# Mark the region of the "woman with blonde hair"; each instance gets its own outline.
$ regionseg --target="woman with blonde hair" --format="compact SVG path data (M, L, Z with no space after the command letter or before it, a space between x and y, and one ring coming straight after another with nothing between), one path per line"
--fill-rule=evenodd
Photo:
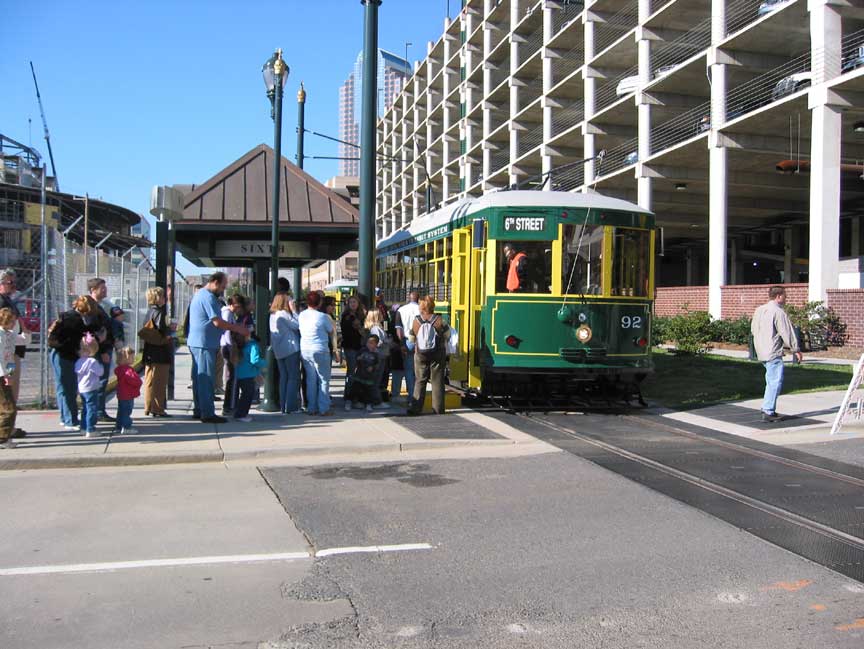
M66 430L78 430L80 425L77 402L78 392L78 379L75 369L75 364L78 359L82 340L87 332L98 340L105 340L107 332L99 329L99 307L93 298L88 295L81 295L74 301L72 309L63 313L48 327L47 344L50 349L50 358L55 377L56 397L61 418L61 422Z
M170 334L171 330L167 323L166 308L166 299L164 289L160 287L152 287L147 290L146 295L149 308L144 326L151 331L150 340L144 340L142 360L145 366L144 385L144 414L156 417L171 417L166 411L167 403L167 388L172 354Z
M271 304L270 309L269 325L272 349L278 365L279 379L279 391L280 405L282 414L295 414L301 412L299 400L300 380L300 346L299 323L295 308L289 295L284 293L277 293Z
M447 364L446 341L450 334L449 328L440 315L434 313L435 303L432 297L427 295L419 301L419 313L410 325L411 334L415 341L415 382L412 403L408 410L407 415L419 415L422 411L426 394L427 381L431 383L432 407L435 414L443 414L445 409L444 400L444 384Z

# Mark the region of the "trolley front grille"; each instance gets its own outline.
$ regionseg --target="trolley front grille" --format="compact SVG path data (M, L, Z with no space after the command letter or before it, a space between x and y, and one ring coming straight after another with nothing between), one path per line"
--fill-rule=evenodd
M561 348L559 351L560 356L566 361L575 363L598 362L605 360L607 356L607 348L603 347L594 347L592 348Z

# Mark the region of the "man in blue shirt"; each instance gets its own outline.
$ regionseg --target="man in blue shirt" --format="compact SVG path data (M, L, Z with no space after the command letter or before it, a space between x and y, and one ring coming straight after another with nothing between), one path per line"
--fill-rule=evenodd
M222 271L212 274L206 286L195 294L189 307L188 326L189 330L187 342L192 358L193 416L199 418L204 423L226 423L227 419L215 415L214 394L216 363L216 355L220 345L221 331L232 331L244 337L249 336L245 326L227 322L221 316L221 306L217 298L224 292L227 285L227 276Z

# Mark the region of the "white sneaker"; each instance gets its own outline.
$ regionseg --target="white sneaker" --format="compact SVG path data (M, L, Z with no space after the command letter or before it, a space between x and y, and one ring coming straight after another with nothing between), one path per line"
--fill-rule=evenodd
M92 431L90 432L86 432L85 434L85 438L98 438L102 436L102 433L101 433L97 431Z
M345 411L351 411L352 409L352 405L351 403L346 401L344 407Z
M245 423L249 423L253 421L252 417L247 415L248 416L243 417L235 418L236 421L244 422Z
M76 431L80 430L80 425L65 425L64 423L63 428L66 430L72 431Z
M392 407L388 404L390 403L382 402L382 403L375 405L374 408L378 410L388 410Z
M11 438L0 443L0 449L12 449L17 447L17 443Z
M139 433L139 431L133 427L128 427L130 428L123 428L121 434L126 435L134 435Z
M364 407L367 412L371 412L373 409L373 408L372 404L368 404Z

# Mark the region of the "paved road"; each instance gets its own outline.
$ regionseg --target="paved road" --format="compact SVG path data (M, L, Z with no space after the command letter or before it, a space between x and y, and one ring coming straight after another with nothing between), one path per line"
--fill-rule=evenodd
M292 593L300 599L345 598L356 613L337 626L304 629L302 635L288 634L277 647L295 647L301 639L312 647L624 647L691 648L862 647L864 636L864 589L861 585L782 550L704 514L566 453L511 460L444 461L415 464L270 469L264 472L298 525L316 545L426 541L436 546L433 551L375 557L348 557L319 560L311 577Z
M564 452L523 458L376 462L311 467L151 468L10 472L1 475L0 528L0 648L91 648L256 647L266 649L590 647L688 649L696 647L763 648L862 647L864 637L864 586L780 549L705 514ZM292 553L305 557L310 550L427 543L432 549L277 560L215 564L213 556ZM140 566L72 573L70 564L201 558L203 565ZM60 566L61 573L8 575L8 568Z

